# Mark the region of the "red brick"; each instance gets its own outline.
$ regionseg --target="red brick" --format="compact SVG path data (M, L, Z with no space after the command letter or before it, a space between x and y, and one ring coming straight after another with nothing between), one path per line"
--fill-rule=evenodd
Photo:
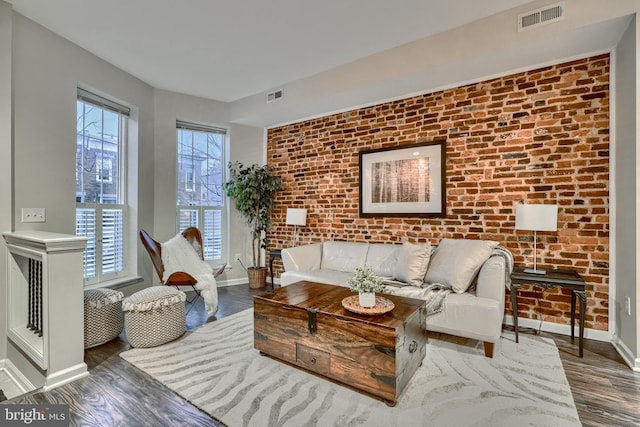
M548 268L576 268L585 277L588 287L587 327L606 331L608 322L609 266L609 54L604 54L513 75L292 124L268 130L267 159L283 179L284 190L276 196L272 227L268 237L278 247L290 244L291 228L285 225L286 207L301 201L308 209L307 225L300 228L300 244L332 239L387 243L439 241L444 237L496 240L511 250L518 264L532 264L532 233L514 230L514 206L520 201L559 204L558 232L538 234L538 260ZM447 139L447 216L443 218L383 217L377 218L358 218L358 151L366 149L394 147L441 138ZM543 313L546 321L569 324L568 293L550 289L519 300L519 315L536 319Z

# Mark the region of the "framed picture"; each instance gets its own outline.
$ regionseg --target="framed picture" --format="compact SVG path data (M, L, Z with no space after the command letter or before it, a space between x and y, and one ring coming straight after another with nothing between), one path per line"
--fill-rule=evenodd
M445 141L441 140L398 147L362 151L359 153L360 175L360 196L359 211L360 217L392 216L431 217L445 217L445 172L446 158Z

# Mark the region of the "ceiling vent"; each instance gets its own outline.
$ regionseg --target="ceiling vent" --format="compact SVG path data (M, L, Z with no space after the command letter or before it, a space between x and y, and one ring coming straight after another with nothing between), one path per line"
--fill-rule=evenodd
M283 98L283 89L280 89L275 91L267 93L267 103L270 103L279 100Z
M564 1L532 11L518 15L518 32L527 30L562 20L564 17Z

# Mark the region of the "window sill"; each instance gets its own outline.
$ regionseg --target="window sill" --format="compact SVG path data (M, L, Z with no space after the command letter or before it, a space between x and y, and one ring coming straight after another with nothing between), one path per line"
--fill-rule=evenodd
M89 285L84 287L84 290L88 290L102 288L106 288L117 289L139 283L143 281L143 278L140 276L128 276L124 277Z

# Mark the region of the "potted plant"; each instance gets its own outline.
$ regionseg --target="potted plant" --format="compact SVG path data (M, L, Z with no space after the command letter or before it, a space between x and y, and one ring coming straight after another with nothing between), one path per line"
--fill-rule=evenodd
M227 196L235 200L235 207L245 219L249 227L252 239L252 258L253 264L247 268L250 288L261 288L265 286L266 280L266 267L262 265L262 249L266 249L268 242L266 236L266 232L271 223L271 216L274 204L273 196L281 187L281 179L274 174L275 170L268 165L260 166L256 164L246 167L241 162L229 162L229 179L224 185Z
M348 285L351 290L359 293L359 304L363 307L375 307L375 292L379 292L383 290L382 279L374 274L373 268L366 266L364 267L358 267L354 269L354 276L350 278L347 282Z

